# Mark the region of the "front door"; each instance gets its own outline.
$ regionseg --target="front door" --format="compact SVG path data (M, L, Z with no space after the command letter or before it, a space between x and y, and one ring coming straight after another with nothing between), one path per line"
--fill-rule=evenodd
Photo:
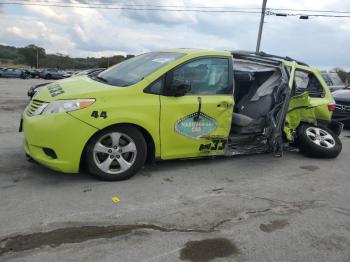
M228 138L230 129L233 109L232 62L231 58L227 57L203 57L184 63L166 74L165 89L169 89L174 88L175 83L186 83L190 86L190 90L182 96L160 96L161 107L160 124L161 150L161 158L166 159L192 157L223 154L223 149Z

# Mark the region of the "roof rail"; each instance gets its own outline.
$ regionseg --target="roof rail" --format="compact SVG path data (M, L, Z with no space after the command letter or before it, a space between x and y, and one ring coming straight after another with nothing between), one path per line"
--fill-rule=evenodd
M231 51L231 53L234 57L235 53L237 55L244 56L257 57L266 58L270 58L275 59L288 61L292 62L294 61L299 64L301 65L308 66L306 63L302 62L287 56L285 57L275 55L266 53L262 51L258 52L241 50L234 50L236 51Z

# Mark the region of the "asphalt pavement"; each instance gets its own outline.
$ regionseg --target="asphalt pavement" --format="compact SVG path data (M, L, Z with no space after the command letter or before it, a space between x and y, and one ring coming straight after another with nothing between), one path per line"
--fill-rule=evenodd
M120 182L104 182L96 180L84 172L77 174L62 174L27 161L22 146L23 134L18 132L21 113L28 102L26 91L32 84L46 81L37 79L22 80L18 79L0 79L0 261L136 261L145 262L190 261L195 262L218 261L280 261L350 262L350 130L344 130L341 136L344 151L335 159L310 159L296 152L286 152L280 159L267 154L229 158L165 161L145 166L140 173L129 180Z

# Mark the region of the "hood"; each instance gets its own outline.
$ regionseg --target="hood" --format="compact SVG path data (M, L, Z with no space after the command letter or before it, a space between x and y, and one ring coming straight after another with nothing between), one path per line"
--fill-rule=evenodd
M98 94L95 94L102 91L116 90L118 87L108 85L94 80L86 76L80 76L82 77L77 77L60 80L41 87L33 98L34 99L42 101L49 102L56 100L67 99L92 98L93 98Z
M344 89L340 90L338 90L333 92L332 95L336 102L337 101L350 102L350 90Z

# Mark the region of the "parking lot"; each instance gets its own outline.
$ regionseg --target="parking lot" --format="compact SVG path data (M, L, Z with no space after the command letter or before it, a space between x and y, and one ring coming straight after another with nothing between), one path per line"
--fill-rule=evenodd
M130 180L119 182L104 182L96 180L83 172L79 174L62 174L27 161L22 146L23 134L18 132L21 113L28 102L26 92L31 85L45 81L40 79L0 79L0 215L0 261L188 261L350 261L350 130L344 130L341 136L343 150L337 159L315 159L307 158L297 152L285 152L281 159L268 154L260 155L192 160L165 161L145 166L142 171Z

